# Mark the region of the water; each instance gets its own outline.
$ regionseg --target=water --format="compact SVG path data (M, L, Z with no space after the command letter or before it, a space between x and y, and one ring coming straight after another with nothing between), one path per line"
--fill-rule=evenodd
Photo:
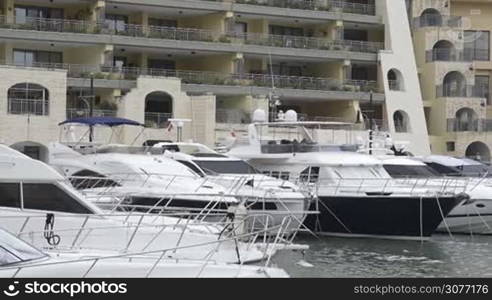
M298 243L308 244L311 248L303 253L299 251L288 251L282 252L275 256L272 261L275 265L284 269L292 277L492 277L492 236L456 236L452 238L446 235L435 235L430 241L426 242L368 239L321 237L319 240L313 237L304 237L297 239Z

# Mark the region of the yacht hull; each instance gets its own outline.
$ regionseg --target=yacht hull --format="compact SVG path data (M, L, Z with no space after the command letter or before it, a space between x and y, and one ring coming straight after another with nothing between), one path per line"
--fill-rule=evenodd
M489 235L492 234L492 201L488 199L482 199L463 203L452 210L445 220L447 222L442 222L436 231L445 233L449 232L461 234L485 234Z
M407 197L387 196L357 197L319 196L319 203L314 203L312 208L316 210L316 204L320 214L308 216L305 223L310 229L318 233L360 237L365 237L409 239L424 239L431 236L446 215L464 199L456 196L434 197Z

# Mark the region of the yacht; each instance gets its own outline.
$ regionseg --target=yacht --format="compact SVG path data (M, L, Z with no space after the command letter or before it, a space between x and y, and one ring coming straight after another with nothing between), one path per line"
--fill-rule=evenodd
M164 155L181 163L212 183L224 186L229 194L233 195L244 202L250 214L262 214L266 212L271 215L271 220L262 222L277 225L281 223L286 216L294 218L290 224L291 230L296 231L302 225L312 198L312 194L300 188L287 180L264 175L242 159L230 157L215 151L204 145L196 143L179 143L165 142L156 144L154 148L165 150Z
M455 206L467 199L467 194L456 193L455 189L449 190L429 185L414 186L397 182L385 171L380 160L368 155L353 152L357 147L352 144L331 144L325 145L318 143L314 137L323 134L322 128L334 125L327 122L298 122L295 112L286 112L287 118L281 122L266 122L265 112L256 111L253 116L254 123L248 126L248 137L244 140L238 139L227 154L245 159L256 168L263 172L275 173L296 183L311 187L317 196L318 201L313 204L321 213L317 216L309 216L305 223L308 227L322 234L365 237L416 239L427 239Z
M90 250L65 251L61 250L56 251L52 249L44 251L29 244L0 228L0 278L111 278L194 277L228 277L289 277L282 269L259 266L248 266L218 263L211 261L202 261L167 259L159 254L166 250L155 251L159 255L153 258L143 253L130 253L122 254L109 252ZM15 290L6 290L11 296L15 296Z
M60 143L49 143L49 163L64 176L71 179L72 185L87 195L91 195L94 202L103 209L110 210L114 209L116 204L119 208L129 208L141 211L148 211L152 208L156 211L181 212L199 213L208 210L225 213L229 206L238 204L238 200L226 194L226 189L219 185L202 178L186 166L162 155L156 155L155 150L152 154L147 147L132 147L116 144L99 147L92 153L82 154ZM119 197L109 198L105 195L123 195L123 198Z
M441 185L445 182L450 182L455 181L459 178L467 181L465 192L470 196L470 201L465 201L452 210L436 231L466 234L492 234L492 186L490 185L487 177L476 178L468 177L470 175L476 175L487 176L488 170L488 166L466 159L467 160L450 157L433 155L428 157L420 158L390 157L383 158L383 165L387 172L394 178L409 180L415 179L424 180L429 184L433 183L437 186Z
M267 248L262 244L256 244L254 238L238 240L240 236L233 231L224 232L223 224L212 224L181 218L161 216L157 218L148 214L133 214L113 212L104 212L91 203L62 176L51 167L4 145L0 145L0 217L2 221L2 227L19 237L39 247L54 247L62 249L93 248L92 249L117 251L124 253L183 247L180 251L170 252L168 258L207 259L220 262L235 263L261 260L266 258L276 245Z

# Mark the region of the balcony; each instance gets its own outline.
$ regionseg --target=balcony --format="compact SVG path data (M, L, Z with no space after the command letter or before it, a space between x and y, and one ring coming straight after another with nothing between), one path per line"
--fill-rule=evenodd
M470 62L473 60L473 56L468 52L452 49L435 49L426 51L426 62L434 62L438 61L453 62Z
M217 94L260 94L264 95L274 91L283 96L293 96L306 98L310 95L317 99L336 98L340 100L347 98L347 100L352 99L368 100L368 92L375 92L374 101L384 101L384 97L376 81L360 80L342 80L330 78L299 76L291 76L245 73L238 74L201 71L174 70L128 67L112 67L93 65L60 64L42 63L32 63L27 66L23 65L12 65L13 67L32 68L40 68L52 70L59 69L66 70L69 78L77 81L77 85L82 83L88 88L91 78L95 79L95 87L120 89L127 86L120 83L135 82L139 76L180 78L183 85L184 90L190 92L216 92ZM133 83L129 88L136 87ZM244 87L244 91L239 89ZM225 90L231 90L226 93Z
M347 40L332 40L310 37L287 36L252 33L239 34L235 33L222 33L203 29L148 26L129 24L116 28L111 28L107 24L100 22L93 22L76 20L33 18L28 18L24 23L18 23L13 19L8 18L4 16L0 16L0 28L36 31L110 35L179 41L195 41L211 43L216 43L236 45L252 45L285 48L310 49L367 53L375 53L384 48L384 43L378 42L357 41Z
M8 113L16 115L23 115L44 116L49 115L49 100L37 99L13 98L8 98Z
M84 117L89 117L91 116L90 111L89 109L67 108L66 114L66 118L69 119ZM94 117L116 117L117 113L117 111L116 110L112 110L94 109L92 113L93 118Z
M462 16L452 16L432 15L424 15L413 19L413 24L414 28L437 27L446 27L459 28L463 26Z
M341 0L334 0L332 1L328 0L324 1L316 0L234 0L235 3L242 4L264 6L284 8L307 10L330 11L348 13L356 14L375 15L375 5L369 4L354 3Z
M489 92L485 88L477 86L465 85L467 86L457 87L454 85L440 85L436 87L436 97L460 98L486 98L485 95Z

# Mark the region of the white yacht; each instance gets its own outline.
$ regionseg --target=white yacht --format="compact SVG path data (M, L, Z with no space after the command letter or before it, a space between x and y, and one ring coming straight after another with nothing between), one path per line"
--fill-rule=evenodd
M249 266L218 263L211 261L202 261L169 259L160 255L163 251L155 251L158 255L154 257L150 257L144 253L131 253L121 254L94 250L74 251L59 251L53 250L43 251L21 240L0 228L0 278L122 278L203 277L207 278L212 277L228 278L235 277L288 277L287 273L281 269L258 266ZM16 292L5 290L10 293Z
M238 140L227 154L244 159L263 172L274 172L299 184L311 186L319 199L315 204L320 212L320 216L309 216L305 222L309 227L323 234L393 238L426 239L432 234L447 214L456 206L468 197L463 194L457 194L455 188L448 190L429 185L414 186L395 182L384 169L381 162L374 157L343 150L354 150L353 144L325 145L316 142L313 136L322 134L321 128L332 124L317 122L297 122L294 111L285 113L294 116L283 122L265 122L265 112L256 111L253 118L257 122L248 126L248 136L246 141Z
M153 155L147 147L131 147L124 145L108 145L94 149L94 153L88 153L83 155L60 143L50 143L48 150L50 159L49 163L64 176L70 178L74 186L92 199L98 205L105 209L113 209L117 205L121 208L129 208L147 211L153 207L157 211L176 211L198 213L208 209L225 213L229 205L238 205L238 200L228 195L224 187L202 178L186 166L162 155ZM103 197L107 195L115 195L113 198ZM117 196L123 194L124 200Z
M185 165L210 182L224 186L229 194L233 195L244 203L250 214L268 214L272 216L268 223L276 225L281 224L286 216L291 217L290 228L295 232L302 224L309 208L312 198L312 194L300 188L287 180L264 175L242 159L230 157L216 152L204 145L196 143L179 143L165 142L156 144L154 148L165 150L164 156L169 157ZM263 223L268 221L264 219Z
M169 253L169 258L208 259L213 261L233 263L263 260L268 256L267 252L275 250L258 244L251 239L247 242L234 237L234 232L223 233L222 237L217 235L223 230L223 226L161 216L157 217L147 214L110 213L104 212L89 202L78 192L55 170L42 162L30 158L4 145L0 145L0 217L2 221L2 227L19 237L39 247L56 247L62 249L90 248L94 249L118 251L124 253L183 247L181 250Z
M487 177L479 177L473 178L468 176L473 175L487 176L489 167L474 161L438 155L421 158L408 158L402 157L386 158L383 160L384 168L393 178L408 179L418 178L429 182L433 182L438 185L444 180L449 181L455 180L459 178L467 181L466 192L470 197L470 201L465 201L451 211L442 224L438 227L438 231L467 234L492 234L492 188Z

